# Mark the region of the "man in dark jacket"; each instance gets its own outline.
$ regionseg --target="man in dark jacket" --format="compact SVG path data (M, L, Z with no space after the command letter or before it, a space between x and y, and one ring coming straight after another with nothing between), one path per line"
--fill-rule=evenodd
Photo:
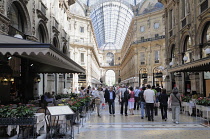
M113 87L110 87L109 91L105 91L104 98L105 96L105 102L108 102L109 108L110 117L113 113L113 116L116 116L114 115L115 113L115 101L114 103L116 95L117 94L113 91Z
M127 111L128 103L128 99L126 99L125 95L124 95L127 89L126 88L124 85L122 85L119 91L121 106L121 111L120 112L122 116L123 114L123 110L125 113L125 116L127 116ZM125 107L125 111L124 111L124 107Z
M147 113L145 107L146 103L145 102L144 96L144 92L146 89L146 87L142 87L142 90L139 94L139 98L141 110L141 119L144 119L144 112L146 116L147 118Z
M159 99L161 111L162 119L166 121L167 119L167 115L168 101L168 95L166 93L166 89L162 89L162 93L160 94Z

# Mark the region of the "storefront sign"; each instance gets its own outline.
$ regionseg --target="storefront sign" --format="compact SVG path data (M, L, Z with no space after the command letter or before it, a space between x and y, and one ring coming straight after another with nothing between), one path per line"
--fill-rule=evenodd
M86 75L78 75L78 83L85 83L86 81Z
M155 76L153 77L158 78L162 78L163 75L161 71L160 73L155 73Z
M143 75L142 73L142 78L147 78L147 74L145 72Z

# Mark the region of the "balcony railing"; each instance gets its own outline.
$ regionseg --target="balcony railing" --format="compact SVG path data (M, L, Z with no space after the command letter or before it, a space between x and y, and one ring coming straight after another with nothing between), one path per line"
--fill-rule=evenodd
M94 46L92 42L90 42L78 39L71 39L70 42L70 44L82 45L87 46Z
M138 40L133 42L132 44L137 44L145 42L157 40L166 38L165 37L165 35L163 35L161 36L150 38Z

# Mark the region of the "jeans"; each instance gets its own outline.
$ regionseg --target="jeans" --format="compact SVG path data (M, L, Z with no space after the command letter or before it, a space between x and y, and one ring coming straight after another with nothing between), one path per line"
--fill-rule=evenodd
M162 119L167 119L167 110L168 106L166 105L162 105L160 104L161 111Z
M100 108L101 104L96 104L97 110L97 114L100 115Z
M141 112L141 117L144 117L144 112L146 115L147 117L147 114L145 106L146 103L144 102L140 102Z
M154 104L155 103L146 103L147 113L148 119L149 121L154 120L153 114Z
M122 99L121 102L121 109L120 113L123 114L123 109L125 104L125 115L127 115L128 101L124 99Z
M135 98L134 109L135 110L137 106L137 111L139 108L139 97L135 97L134 100Z
M171 106L172 110L172 119L175 121L179 122L180 106Z
M111 114L115 114L115 105L114 100L111 100L108 102L109 106L109 113Z

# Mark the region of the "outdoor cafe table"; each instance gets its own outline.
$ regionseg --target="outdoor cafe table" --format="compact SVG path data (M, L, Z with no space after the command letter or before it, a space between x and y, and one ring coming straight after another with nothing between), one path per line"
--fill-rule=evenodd
M44 132L46 132L46 128L45 115L44 113L35 113L35 115L33 116L35 116L37 120L36 121L35 127L36 129L36 133L39 134L40 132L40 130L43 126L44 128ZM7 133L10 137L11 133L11 131L14 129L16 129L17 134L19 134L19 125L8 125L7 129Z

